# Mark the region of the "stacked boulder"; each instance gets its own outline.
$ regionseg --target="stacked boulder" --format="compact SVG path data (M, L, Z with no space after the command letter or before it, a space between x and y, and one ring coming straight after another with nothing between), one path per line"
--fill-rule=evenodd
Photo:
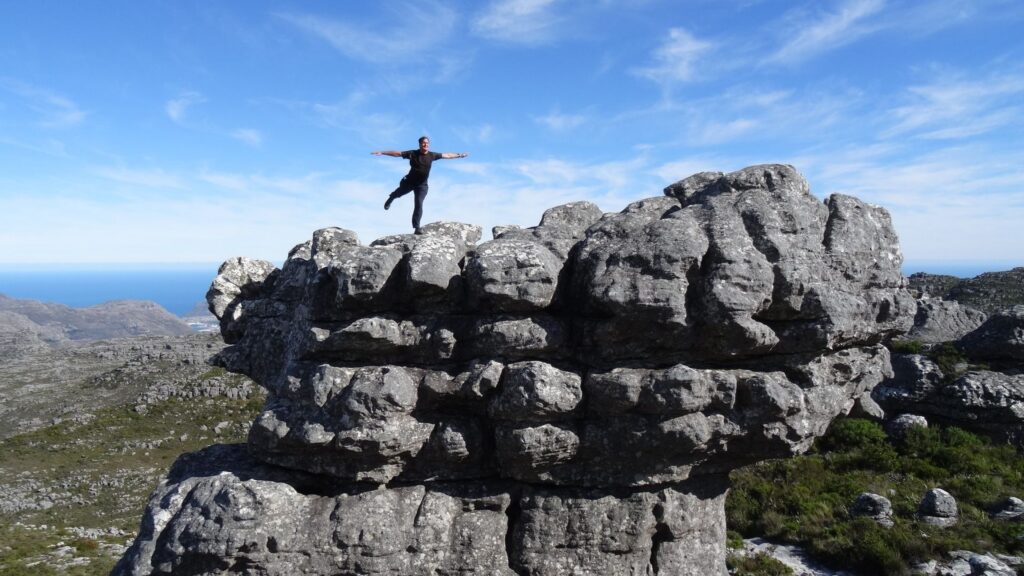
M754 462L801 453L841 414L848 412L891 372L883 340L909 329L916 305L902 284L900 248L885 210L838 194L823 203L810 194L806 181L790 166L764 164L732 173L700 173L668 187L662 197L645 199L608 215L586 201L551 208L535 228L502 227L481 244L479 227L450 223L427 224L422 235L391 236L363 246L350 231L326 228L292 250L282 268L240 257L224 263L207 297L229 345L217 360L229 370L248 375L269 391L266 408L251 426L247 453L227 447L186 456L152 497L138 538L114 573L202 574L241 568L263 574L725 574L724 500L729 470Z

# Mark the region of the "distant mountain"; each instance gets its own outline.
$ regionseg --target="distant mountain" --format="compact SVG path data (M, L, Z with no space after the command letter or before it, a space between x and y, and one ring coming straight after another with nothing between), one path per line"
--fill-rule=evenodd
M83 308L74 308L61 304L11 298L0 294L0 359L14 352L67 342L140 336L165 336L186 335L193 332L187 324L157 304L149 301L120 300Z
M912 274L909 279L911 290L926 293L932 297L940 297L946 300L955 300L961 304L990 314L1020 304L1024 304L1024 267L1018 267L1008 271L987 272L970 279L962 279L951 276L922 273Z
M211 318L213 315L209 310L209 306L205 299L200 301L197 301L193 308L180 316L183 318L197 318L210 316Z

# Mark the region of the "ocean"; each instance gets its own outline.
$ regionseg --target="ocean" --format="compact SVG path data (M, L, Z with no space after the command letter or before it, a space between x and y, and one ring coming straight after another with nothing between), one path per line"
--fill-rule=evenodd
M218 264L128 265L0 265L0 294L15 298L59 303L74 307L86 307L112 300L130 299L155 301L176 316L184 315L205 300L205 293L217 272ZM970 278L985 272L1009 270L1015 263L1010 262L907 261L902 269L906 276L916 271Z
M63 266L55 265L0 265L0 294L17 299L27 299L58 303L73 307L86 307L113 300L149 300L157 303L173 314L181 316L191 311L199 303L205 301L205 294L216 274L219 264L127 265L76 265Z

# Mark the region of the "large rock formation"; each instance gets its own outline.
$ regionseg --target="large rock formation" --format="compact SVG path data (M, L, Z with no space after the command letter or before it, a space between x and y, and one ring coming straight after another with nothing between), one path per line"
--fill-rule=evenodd
M137 540L114 573L203 574L235 569L264 574L725 574L723 503L729 470L755 461L800 453L890 372L888 352L878 343L909 328L916 306L903 286L899 248L886 211L847 196L815 200L803 178L790 166L765 165L729 174L701 173L672 185L659 197L635 202L619 213L603 214L589 202L551 208L536 228L504 227L482 244L478 227L447 223L427 225L422 236L391 236L363 246L350 231L326 228L292 250L282 268L242 258L224 263L207 296L229 346L218 362L257 381L269 391L268 402L250 431L248 453L226 447L186 456L153 495Z
M922 415L939 422L983 433L1004 441L1008 441L1024 449L1024 306L1018 305L994 314L974 329L955 341L955 348L933 351L945 355L945 369L929 356L917 354L895 354L891 362L895 373L873 391L873 397L888 413L895 414L909 412ZM954 350L964 355L955 364L949 360Z

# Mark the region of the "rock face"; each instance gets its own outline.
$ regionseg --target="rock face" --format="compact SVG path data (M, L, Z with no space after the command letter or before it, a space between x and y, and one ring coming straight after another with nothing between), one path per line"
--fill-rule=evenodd
M907 335L907 339L916 340L925 344L934 344L958 340L965 335L978 328L986 319L986 315L982 312L961 305L957 302L930 298L918 299L914 325Z
M799 453L890 373L888 352L878 342L909 329L916 307L900 275L901 254L886 211L846 196L815 200L802 177L790 166L766 165L730 173L700 173L610 215L585 202L552 208L535 229L501 228L484 244L476 227L446 223L423 226L424 236L389 236L365 246L343 229L322 230L292 251L282 268L242 258L224 263L208 297L229 347L218 356L223 367L251 376L269 391L268 403L250 431L248 454L235 452L228 464L210 454L190 455L153 495L138 539L114 573L204 574L239 567L266 574L725 574L724 501L729 470L755 461Z
M983 433L1024 448L1024 306L1017 306L994 314L978 327L955 342L956 348L965 355L962 367L946 367L947 374L928 356L913 354L894 354L892 358L893 378L887 379L871 393L875 401L889 413L912 412L940 422Z
M963 336L958 343L958 347L970 357L978 360L1011 362L1019 364L1024 363L1024 305L1019 305L994 314L975 330Z

